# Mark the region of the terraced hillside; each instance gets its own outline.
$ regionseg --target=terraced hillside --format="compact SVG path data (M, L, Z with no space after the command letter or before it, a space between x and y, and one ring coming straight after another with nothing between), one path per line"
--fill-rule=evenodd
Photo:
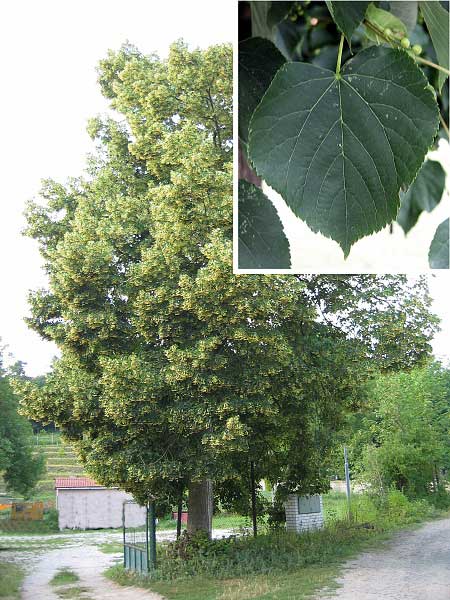
M35 453L42 452L46 460L46 469L38 483L34 494L33 499L46 501L55 499L54 480L57 477L82 476L87 475L78 461L70 446L61 441L60 436L40 435L36 441L40 442L34 446ZM0 495L6 493L3 481L0 476Z

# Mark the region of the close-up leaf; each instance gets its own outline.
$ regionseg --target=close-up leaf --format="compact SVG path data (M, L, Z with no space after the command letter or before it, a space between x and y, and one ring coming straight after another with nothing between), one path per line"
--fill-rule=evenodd
M345 64L339 76L332 71L305 63L288 63L279 70L254 113L250 124L249 155L258 175L281 194L294 213L308 224L311 229L337 241L347 256L355 241L382 228L396 218L399 206L399 191L401 187L407 188L416 175L437 132L439 121L437 103L422 71L408 54L401 50L373 46L359 53Z
M391 13L382 9L376 7L372 4L370 4L366 12L366 20L368 21L382 31L388 27L395 34L399 34L407 35L407 29L404 23L398 18ZM370 27L366 27L365 32L367 37L378 44L385 44L386 40L375 33Z
M290 268L291 265L289 243L283 229L281 221L274 206L267 197L260 189L244 180L239 180L239 201L238 208L239 212L238 227L239 232L238 245L238 268L243 269L282 268Z
M359 1L340 1L326 0L326 3L333 19L339 29L344 35L349 43L352 35L355 30L363 20L366 10L370 3L371 2Z
M435 269L449 269L449 219L445 219L438 227L431 243L428 256L430 268Z
M430 212L438 205L443 195L445 184L445 172L438 161L427 160L421 168L416 178L406 193L402 195L400 210L396 220L407 234L415 224L423 211Z
M430 34L440 67L441 66L449 70L449 13L441 5L439 1L422 1L419 3L421 11ZM440 91L448 75L440 71L438 77L438 85Z
M239 138L246 143L248 139L248 127L251 116L271 82L275 74L285 61L283 56L271 41L257 37L240 42L238 54L239 64Z

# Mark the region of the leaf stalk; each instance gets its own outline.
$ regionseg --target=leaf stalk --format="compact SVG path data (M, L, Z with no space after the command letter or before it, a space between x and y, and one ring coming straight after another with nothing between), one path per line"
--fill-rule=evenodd
M439 116L441 124L443 128L446 133L448 139L450 137L449 134L449 128L444 119L441 113L440 112Z
M336 67L336 76L339 80L340 76L340 72L342 56L344 39L344 34L341 34L341 37L338 52Z

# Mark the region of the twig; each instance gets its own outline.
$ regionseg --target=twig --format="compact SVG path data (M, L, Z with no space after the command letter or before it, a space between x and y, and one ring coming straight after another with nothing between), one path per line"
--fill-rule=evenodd
M448 139L450 137L449 134L449 128L444 119L441 113L439 113L439 118L442 126L446 133Z

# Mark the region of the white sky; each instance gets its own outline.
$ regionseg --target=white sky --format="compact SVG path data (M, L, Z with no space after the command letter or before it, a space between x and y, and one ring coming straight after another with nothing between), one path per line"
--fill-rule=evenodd
M3 117L0 150L0 161L2 174L0 204L0 255L2 259L2 292L0 296L0 336L14 357L27 363L27 373L33 376L47 371L57 348L27 328L23 320L28 311L27 298L28 291L46 285L36 244L19 233L25 224L22 214L26 200L37 196L42 178L50 177L60 181L80 174L84 167L86 153L94 149L85 129L88 118L106 111L108 105L101 95L96 80L95 68L99 60L105 57L108 49L117 49L127 39L145 53L156 51L162 56L166 55L169 44L181 37L194 48L234 40L236 21L236 4L233 0L175 1L161 3L148 0L129 0L125 3L114 0L70 1L42 0L35 2L3 3L0 13L0 49L2 58L2 93L0 97L0 113ZM436 340L436 354L449 357L447 341L450 337L450 318L447 299L449 290L448 273L441 273L432 283L432 294L437 300L435 311L445 319L442 332Z

